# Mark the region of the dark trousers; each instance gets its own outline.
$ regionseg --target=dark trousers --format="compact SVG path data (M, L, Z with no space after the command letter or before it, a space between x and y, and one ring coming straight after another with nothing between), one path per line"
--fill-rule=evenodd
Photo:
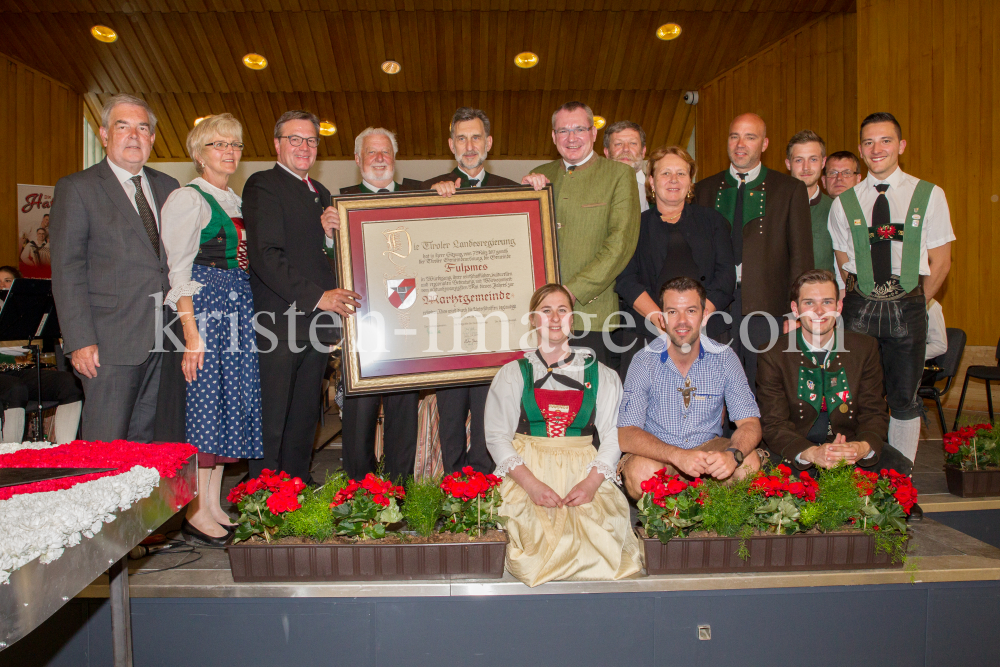
M455 387L438 389L436 393L439 418L439 433L444 470L447 475L459 470L466 466L470 466L476 471L486 474L491 473L495 466L488 452L486 445L484 418L486 403L490 385L482 385ZM467 451L466 420L471 412L471 420Z
M597 361L607 366L609 363L609 352L604 340L604 336L611 336L611 332L593 331L585 333L581 331L573 331L570 343L571 347L580 348L588 348L592 350L596 357Z
M905 475L911 474L913 463L891 445L885 443L876 461L859 461L857 465L864 470L877 472L884 468L896 471ZM770 453L770 462L775 465L783 462L793 468L797 472L803 469L815 478L818 472L813 464L805 468L791 460L785 459L768 448L764 448Z
M736 287L735 297L729 309L729 313L732 317L732 322L730 328L731 347L739 359L746 375L750 390L756 395L757 350L764 353L769 347L773 333L768 318L762 315L743 316L742 309L741 287ZM778 328L775 342L780 341L781 331L781 322L776 320ZM721 320L721 316L714 316L712 320ZM745 334L740 334L744 327L744 320L746 330Z
M869 335L878 340L882 361L886 400L892 416L898 420L918 419L922 414L922 400L916 395L923 373L927 331L926 299L922 293L904 297L896 301L878 301L867 299L851 290L844 298L843 317L846 328L857 333Z
M618 354L619 361L617 371L623 384L627 377L628 370L635 355L646 346L656 339L645 335L633 328L625 328L623 327L616 330L612 335L612 342L620 348L626 348Z
M32 367L21 370L0 373L0 401L4 410L14 408L24 408L29 401L37 401L39 394L38 370ZM43 401L57 401L61 405L83 401L83 390L78 378L68 372L43 369L41 373L41 397Z
M413 475L416 454L419 392L406 392L393 394L345 397L342 415L342 453L344 469L352 479L361 480L368 472L375 472L377 465L375 457L375 437L380 405L384 405L383 439L384 460L383 473L393 479L403 479Z
M310 467L321 407L322 382L330 353L317 350L307 343L299 341L298 345L307 347L302 352L292 352L287 341L281 340L271 352L259 354L261 393L263 458L249 460L249 473L251 478L259 475L265 469L287 472L291 477L298 477L307 483L311 482ZM265 339L258 339L260 349L268 349L272 345Z
M122 439L134 442L148 443L154 440L157 404L163 353L151 352L143 363L133 366L104 364L97 369L96 378L87 378L77 374L82 384L85 398L82 414L82 427L81 436L83 440L108 442Z

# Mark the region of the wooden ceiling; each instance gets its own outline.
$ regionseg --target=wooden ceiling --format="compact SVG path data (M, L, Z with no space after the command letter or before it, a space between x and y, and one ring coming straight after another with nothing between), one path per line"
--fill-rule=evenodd
M160 117L153 159L185 159L184 139L195 117L229 110L244 122L247 129L245 159L270 159L275 154L270 134L277 115L290 108L307 108L337 125L338 133L321 143L321 158L350 159L355 134L368 125L383 125L399 132L400 158L447 158L447 123L455 107L466 104L484 108L494 122L494 158L543 158L555 155L548 133L550 112L565 100L580 99L611 122L627 118L642 123L652 145L687 140L694 118L680 96L825 13L854 11L854 0L369 0L0 0L0 50L80 91L93 117L110 94L124 91L144 96ZM684 28L681 37L669 43L654 38L656 26L674 21ZM110 25L120 36L114 44L101 44L88 34L94 24ZM514 56L525 49L539 54L540 64L529 71L513 67ZM254 72L240 64L243 55L254 51L267 57L270 66ZM378 68L387 58L401 62L402 72L389 76Z

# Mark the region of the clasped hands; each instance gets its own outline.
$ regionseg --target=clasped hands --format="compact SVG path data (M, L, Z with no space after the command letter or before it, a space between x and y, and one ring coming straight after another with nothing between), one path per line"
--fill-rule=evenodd
M592 501L600 485L605 480L604 475L593 468L586 478L575 485L565 497L561 497L549 486L532 475L530 480L518 481L535 505L552 508L573 507L585 504Z
M810 447L799 454L800 458L822 468L833 468L842 461L853 464L866 456L872 451L868 443L863 441L847 442L844 434L838 434L833 442L818 446Z
M687 476L694 477L708 476L718 480L724 480L730 478L738 467L733 453L728 451L682 450L676 452L672 465Z

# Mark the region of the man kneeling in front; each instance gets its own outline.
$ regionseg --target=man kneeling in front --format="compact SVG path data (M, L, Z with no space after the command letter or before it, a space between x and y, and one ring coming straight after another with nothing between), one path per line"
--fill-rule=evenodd
M760 414L739 360L733 351L701 334L707 292L698 281L683 276L666 282L661 289L659 299L663 310L666 333L636 354L628 371L618 419L620 449L623 453L618 468L630 497L641 498L641 483L661 469L690 478L706 476L720 480L740 479L761 468L755 449L761 440ZM721 437L724 404L737 427L731 439Z
M837 317L843 306L834 275L827 270L810 270L800 275L791 287L791 307L801 326L789 332L790 342L773 348L758 358L757 397L761 407L765 444L772 454L779 456L792 468L812 471L813 466L832 468L843 461L865 467L891 468L908 475L910 471L910 461L886 442L889 420L886 401L883 394L883 372L877 339L837 327Z

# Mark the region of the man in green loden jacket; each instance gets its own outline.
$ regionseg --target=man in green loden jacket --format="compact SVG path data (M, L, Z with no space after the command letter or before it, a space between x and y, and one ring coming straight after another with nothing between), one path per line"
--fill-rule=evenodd
M610 332L617 327L617 297L614 291L615 279L632 257L638 240L640 208L634 170L622 163L599 156L594 152L597 130L594 126L592 110L584 103L573 101L560 106L552 115L552 137L561 158L540 166L524 178L522 183L531 185L537 190L551 182L554 196L561 279L575 299L574 335L579 346L594 349L598 360L606 364Z
M830 233L828 229L828 218L833 199L821 190L819 182L827 161L825 141L813 131L807 129L799 132L790 139L786 148L786 166L793 177L803 182L807 187L812 225L814 264L815 268L833 272L837 270Z

